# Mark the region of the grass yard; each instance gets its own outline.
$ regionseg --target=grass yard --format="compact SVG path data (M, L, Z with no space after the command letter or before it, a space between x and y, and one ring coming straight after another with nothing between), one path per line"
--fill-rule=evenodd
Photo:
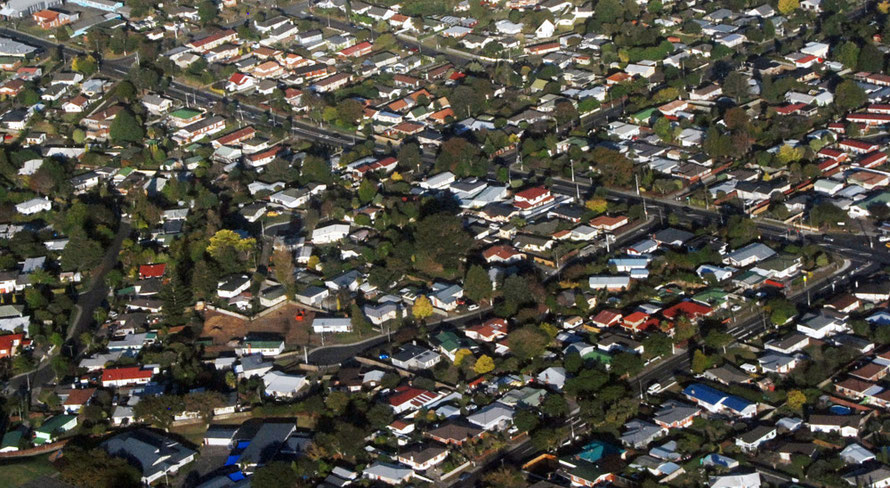
M0 473L2 473L3 485L6 486L18 487L38 478L44 476L52 476L56 473L56 469L50 461L48 453L31 457L0 462Z

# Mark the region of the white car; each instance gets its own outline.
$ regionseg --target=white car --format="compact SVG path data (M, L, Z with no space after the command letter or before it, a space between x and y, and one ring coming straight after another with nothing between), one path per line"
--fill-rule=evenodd
M469 305L467 309L469 312L475 311L479 309L479 305L474 303L470 305Z
M654 395L660 393L662 389L662 388L660 384L661 383L655 382L648 387L647 392L650 395Z

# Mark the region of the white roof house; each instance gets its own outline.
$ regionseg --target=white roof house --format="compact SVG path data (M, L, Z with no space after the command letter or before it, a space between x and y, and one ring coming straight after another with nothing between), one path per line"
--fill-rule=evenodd
M487 431L496 430L502 430L508 426L512 422L514 411L511 407L499 402L496 402L481 409L477 412L467 417L469 422Z
M339 241L347 236L350 231L350 226L347 224L332 224L322 227L316 228L312 233L312 242L315 244L327 244Z
M34 198L18 204L16 206L17 212L23 215L30 215L45 211L51 210L52 206L51 202L46 198Z
M549 367L537 375L537 380L556 389L560 390L564 387L566 379L566 370L561 367Z
M277 397L292 397L306 384L306 380L305 376L299 375L291 375L276 371L270 371L261 377L265 385L265 393L270 396Z
M316 333L322 333L326 332L331 333L344 333L352 331L352 323L350 318L334 317L324 317L322 318L315 318L312 323L313 331Z

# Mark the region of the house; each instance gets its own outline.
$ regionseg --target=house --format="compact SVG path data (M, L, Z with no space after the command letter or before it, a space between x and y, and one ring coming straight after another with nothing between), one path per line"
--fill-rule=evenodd
M148 383L154 374L154 370L137 366L127 367L111 368L103 370L101 380L103 387L118 387L132 385L143 385Z
M622 444L632 448L638 449L643 448L659 437L667 434L667 430L660 426L653 423L641 420L632 420L624 424L624 432L620 438Z
M24 215L31 215L45 211L51 210L52 206L51 201L45 197L43 198L34 198L18 204L15 206L17 213Z
M261 376L265 386L264 392L267 396L272 397L277 399L294 397L307 382L306 377L301 375L292 375L272 370Z
M433 446L423 446L417 445L401 453L397 456L397 460L416 471L424 471L440 464L448 457L448 450L441 447Z
M123 458L140 470L142 483L148 485L168 476L174 476L182 468L196 459L197 452L184 446L178 442L153 431L145 429L139 429L118 434L102 443L101 447L112 456Z
M701 383L694 383L683 389L683 394L689 399L693 401L700 406L713 413L727 413L744 418L749 418L756 415L757 405L739 397L727 394Z
M236 72L231 75L227 81L226 86L226 90L230 92L241 92L253 88L257 85L257 81L254 77L241 73Z
M777 428L774 426L760 425L736 438L735 443L742 451L749 452L754 452L763 444L775 438L777 434Z
M161 115L169 111L173 103L171 99L160 96L159 95L149 94L142 98L141 102L148 112L154 115Z
M859 430L864 417L857 415L817 415L813 414L806 422L808 427L811 432L831 433L836 433L843 437L855 437L859 435Z
M386 400L396 415L407 411L412 411L424 408L438 401L444 397L442 394L419 388L404 385L396 388L393 393Z
M514 409L506 405L499 402L495 402L466 417L470 423L477 426L485 431L502 431L509 427L512 423L514 413Z
M285 344L283 340L277 337L262 335L247 335L234 350L238 356L248 356L256 354L272 357L277 356L283 353L285 348Z
M250 288L251 280L247 275L232 275L217 283L217 295L221 298L230 299L235 297L246 291Z
M65 433L74 429L78 423L78 419L77 415L61 414L63 415L57 415L47 420L38 428L34 431L34 444L39 445L54 442L60 436Z
M426 431L425 435L434 440L446 445L461 446L466 442L477 438L485 432L481 429L471 425L459 422L446 422L438 427Z
M760 473L756 471L752 473L740 474L731 474L719 476L712 476L709 478L710 488L760 488L761 484L761 478ZM717 463L718 467L723 464Z
M796 325L796 330L813 339L820 340L833 335L847 331L847 326L844 320L824 312L819 314L806 314Z
M18 353L20 349L26 345L30 345L30 339L25 339L25 333L18 333L16 334L12 334L0 335L0 359L13 357Z
M591 276L589 279L589 285L592 290L599 290L604 289L611 292L626 290L630 285L630 276Z
M764 244L756 242L745 246L742 248L732 252L724 258L723 263L740 268L748 266L764 260L776 254L776 252Z
M701 411L700 409L691 405L677 401L670 401L662 404L661 408L656 412L653 419L654 423L665 429L685 428L691 426L695 417L699 415Z
M613 231L629 223L628 217L624 216L613 217L602 215L592 219L589 223L590 226L601 231Z
M459 300L463 297L464 291L460 285L455 284L435 283L433 286L433 293L428 297L433 306L442 310L449 311L455 310L459 304Z
M616 479L615 473L602 468L597 464L585 460L577 456L570 458L559 458L559 464L564 470L571 483L571 486L591 487L600 486L610 486Z
M315 244L328 244L336 242L343 239L349 234L350 228L349 224L331 224L326 226L316 228L312 233L311 241Z
M78 95L73 98L63 103L61 107L65 113L79 113L84 111L90 103L90 100L86 97L82 95Z
M320 334L323 333L347 333L352 331L352 322L350 318L326 317L316 317L312 323L313 332Z
M400 350L391 357L392 364L397 367L405 369L428 369L434 366L442 359L438 353L412 343L403 345Z
M890 486L890 468L883 465L876 466L855 471L842 477L847 483L853 486L867 488L885 488Z
M141 265L138 270L138 275L140 280L155 278L159 278L163 277L166 269L166 264L164 263L157 264Z
M375 461L363 471L363 477L375 481L379 481L391 485L399 485L406 482L414 476L414 471L409 467Z
M309 191L306 189L289 188L273 194L269 196L270 202L276 204L292 209L302 206L308 203L310 198Z
M566 370L561 367L549 367L538 374L536 378L537 381L543 384L551 387L557 390L562 390L565 384L567 377Z

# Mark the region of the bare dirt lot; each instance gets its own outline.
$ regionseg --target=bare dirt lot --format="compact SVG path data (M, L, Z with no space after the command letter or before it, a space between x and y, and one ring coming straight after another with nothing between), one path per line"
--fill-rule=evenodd
M305 316L302 321L296 319L297 313L305 309L289 303L261 317L248 321L212 310L205 310L205 318L201 336L211 338L213 342L213 349L223 350L228 349L227 344L233 340L237 341L250 333L272 333L279 334L284 337L286 346L293 347L308 345L312 346L321 344L320 337L310 333L310 326L314 317L314 313L310 311L305 311Z

